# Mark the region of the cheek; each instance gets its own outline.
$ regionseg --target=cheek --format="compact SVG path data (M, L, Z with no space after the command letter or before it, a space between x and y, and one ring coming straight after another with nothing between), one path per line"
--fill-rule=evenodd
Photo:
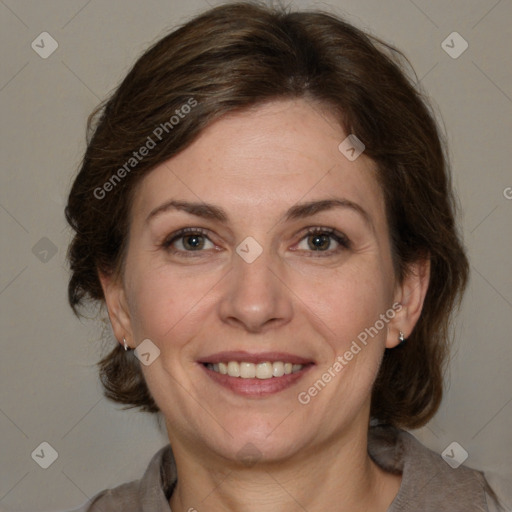
M193 336L193 328L201 324L195 321L200 311L208 302L208 292L214 284L208 279L185 278L175 271L171 272L168 267L154 268L141 264L130 269L132 278L127 286L132 323L133 335L139 340L149 338L161 348L166 345L165 340L174 339L176 344L180 338L177 334L184 330L188 336Z
M392 305L392 288L388 274L379 263L378 258L369 257L356 263L345 265L336 270L330 272L328 278L320 273L296 282L295 287L297 294L311 312L310 318L317 318L318 329L326 334L326 338L330 340L333 351L338 354L347 350L353 340L364 337L364 333L371 329L379 319ZM372 338L385 337L386 329L378 322L378 335L372 330Z
M218 287L222 287L225 272L195 273L166 265L155 266L152 261L140 261L127 270L126 275L131 275L131 280L127 285L134 338L139 342L148 338L159 347L163 356L167 353L177 356L177 350L187 350L189 341L200 335L206 320L210 321L215 313L215 302L218 298ZM178 361L176 357L171 357L166 360Z
M320 292L310 293L311 299L308 303L311 319L317 318L316 325L318 332L322 334L329 350L325 352L315 376L309 380L302 390L302 399L317 396L317 407L328 407L325 417L325 423L337 427L341 416L355 415L370 398L373 385L378 372L384 349L387 332L387 326L392 316L385 316L392 306L388 275L379 269L379 264L368 265L363 268L347 267L331 275L331 279L325 280ZM327 384L318 384L319 379ZM340 407L330 407L334 403ZM387 321L381 320L383 314Z

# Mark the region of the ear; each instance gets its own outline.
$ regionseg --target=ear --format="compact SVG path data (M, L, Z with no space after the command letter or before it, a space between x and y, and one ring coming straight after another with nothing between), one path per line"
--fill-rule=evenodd
M125 292L124 287L120 278L104 274L99 271L99 277L103 291L110 321L115 336L119 343L123 345L123 338L125 338L128 345L133 344L133 339L130 315Z
M409 337L413 330L420 316L427 291L430 277L430 259L426 258L418 261L410 265L402 282L397 287L395 293L395 304L399 304L401 308L397 307L393 307L397 313L388 326L388 333L386 343L386 348L390 349L395 347L400 343L399 336L400 331L403 333L405 338Z

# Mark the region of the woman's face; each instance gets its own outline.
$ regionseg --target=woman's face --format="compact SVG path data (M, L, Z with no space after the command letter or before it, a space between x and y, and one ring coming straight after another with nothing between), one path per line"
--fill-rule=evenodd
M133 203L130 235L122 283L103 282L114 329L120 340L124 336L133 348L148 338L147 363L141 365L151 393L165 416L171 442L195 453L212 453L235 460L248 456L277 460L314 450L348 432L367 428L371 390L385 346L398 344L398 330L412 329L406 308L393 303L404 301L404 288L395 282L384 202L370 160L363 154L352 162L337 148L347 136L327 112L303 100L275 102L216 121L187 149L150 172L140 184Z

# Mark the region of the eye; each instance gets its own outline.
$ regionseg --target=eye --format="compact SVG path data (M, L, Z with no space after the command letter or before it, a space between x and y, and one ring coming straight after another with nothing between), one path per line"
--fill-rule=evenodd
M317 227L313 227L308 229L298 245L291 250L297 250L316 253L318 257L321 253L325 253L325 257L334 254L350 248L350 242L346 236L331 228ZM187 256L193 256L193 253L200 253L207 249L216 249L216 245L209 238L206 230L199 228L187 227L173 233L168 237L164 241L161 245L164 249L172 253L180 253Z
M183 228L169 236L161 245L167 250L174 253L195 252L201 252L205 249L210 249L215 248L215 246L208 237L205 230L198 228Z
M297 246L298 250L315 252L320 253L328 253L325 255L330 255L335 254L349 248L350 246L350 242L347 237L331 228L316 227L307 229L306 235L301 240Z

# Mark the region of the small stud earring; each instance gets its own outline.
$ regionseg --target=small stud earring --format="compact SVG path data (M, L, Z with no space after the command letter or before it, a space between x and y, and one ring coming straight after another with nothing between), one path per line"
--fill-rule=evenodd
M125 338L123 336L123 342L125 351L128 351L128 347L129 349L127 342Z
M399 345L403 344L405 341L405 336L403 332L401 331L399 331Z

